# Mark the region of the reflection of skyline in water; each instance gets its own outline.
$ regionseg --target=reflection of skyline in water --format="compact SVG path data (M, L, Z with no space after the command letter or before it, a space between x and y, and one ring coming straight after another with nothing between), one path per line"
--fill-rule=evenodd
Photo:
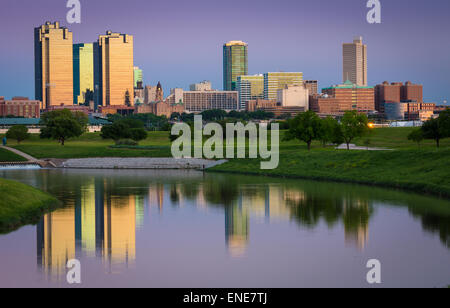
M60 276L65 273L65 265L68 260L82 256L95 257L103 261L106 272L113 273L134 264L136 259L136 230L145 224L144 211L148 208L154 208L162 214L165 206L182 207L189 203L202 210L212 207L223 208L225 219L225 243L231 257L245 257L249 243L251 218L268 223L295 220L302 226L313 228L323 219L332 228L340 219L345 228L345 240L358 248L363 249L368 239L370 217L373 211L368 201L343 197L339 199L309 194L297 188L290 188L279 184L243 185L238 187L236 183L202 181L196 182L164 184L158 183L149 183L133 187L125 183L101 177L87 177L80 185L72 187L72 196L63 201L66 207L44 216L37 227L38 251L38 264L44 271L52 276Z

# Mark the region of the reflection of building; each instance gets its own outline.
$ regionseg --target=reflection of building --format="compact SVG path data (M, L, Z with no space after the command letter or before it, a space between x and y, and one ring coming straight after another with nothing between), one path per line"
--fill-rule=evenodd
M234 205L225 207L225 220L226 238L226 242L232 257L239 257L243 256L246 252L247 247L248 243L249 231L249 221L248 208L244 208L241 203L237 205Z
M105 230L103 259L108 261L110 265L119 264L127 264L135 260L136 250L135 234L136 230L136 214L135 197L131 196L121 197L112 195L108 197L105 203L104 216L104 226Z
M345 230L345 236L346 242L355 244L360 249L364 249L369 237L369 219L372 212L370 205L366 202L358 200L352 200L350 199L345 201L343 208L343 218Z
M157 184L150 186L148 194L149 202L150 206L152 207L156 206L160 211L162 211L164 203L164 186L161 184Z
M143 221L143 200L131 195L126 196L109 194L106 190L108 184L102 178L95 178L86 182L75 195L75 204L65 204L71 208L56 211L43 217L37 228L37 255L38 265L52 276L59 278L66 274L66 265L68 260L81 256L98 257L107 262L110 267L116 265L133 263L136 256L136 242L135 237L136 227Z
M35 99L42 102L44 109L53 105L73 105L73 38L72 33L67 28L61 27L58 22L52 23L48 22L40 27L34 29L35 67Z
M75 212L73 208L61 210L45 215L37 226L37 254L38 266L42 267L45 273L52 277L58 278L65 274L67 261L75 258Z

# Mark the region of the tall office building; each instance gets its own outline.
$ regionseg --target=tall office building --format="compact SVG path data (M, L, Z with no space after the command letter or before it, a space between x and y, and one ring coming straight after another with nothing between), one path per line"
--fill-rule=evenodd
M90 97L88 97L94 90L94 61L93 44L74 44L73 47L73 104L83 104L90 101Z
M256 100L264 98L264 75L257 75L249 76L245 75L243 76L238 76L237 81L237 90L239 93L239 99L240 109L246 109L246 104L251 100Z
M244 42L240 41L231 41L223 45L223 84L224 91L236 91L237 77L244 75L248 75L248 44Z
M134 76L133 53L133 36L125 34L114 33L109 31L104 35L99 36L98 42L94 43L94 82L95 92L94 96L96 105L109 106L116 106L120 105L133 104L134 100Z
M367 77L367 45L364 45L362 37L356 37L352 43L343 43L343 81L344 83L348 80L355 84L359 86L368 86Z
M269 100L277 100L278 96L278 90L284 89L287 86L303 86L303 73L299 72L270 72L264 74L264 99Z
M48 22L43 25L34 29L35 67L35 99L43 102L43 108L47 108L55 105L73 105L73 94L73 37L71 32L66 28L60 26L58 22L52 23Z
M143 74L142 69L139 68L139 67L135 67L133 68L134 76L134 88L138 88L138 82L143 83Z

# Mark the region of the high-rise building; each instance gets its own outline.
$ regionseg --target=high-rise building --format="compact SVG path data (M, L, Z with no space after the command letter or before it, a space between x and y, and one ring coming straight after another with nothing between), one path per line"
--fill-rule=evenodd
M239 93L239 99L240 109L246 109L246 104L251 100L256 100L264 98L264 75L255 75L251 76L247 75L242 76L238 76L237 81L237 90Z
M73 93L73 38L72 34L67 28L61 27L58 22L52 23L48 22L43 25L34 29L35 77L35 99L43 102L43 107L46 108L53 105L72 105L74 100Z
M134 100L134 80L133 47L133 36L125 34L114 33L109 31L104 35L99 36L98 42L94 44L94 78L95 96L96 105L111 106L133 104Z
M318 94L318 81L316 80L305 80L304 83L309 92L310 95L317 94Z
M135 67L133 68L134 76L134 88L138 88L138 82L143 83L143 71L139 67Z
M73 47L73 104L83 104L90 101L89 96L94 90L94 57L93 44L74 44Z
M248 75L248 44L244 42L240 41L231 41L223 45L223 84L224 91L236 91L237 89L236 85L238 76Z
M268 100L277 99L278 97L278 90L284 89L287 86L303 86L303 73L299 72L270 72L264 74L264 99Z
M211 91L212 89L212 85L210 81L201 81L203 82L192 84L190 86L190 91Z
M367 75L367 45L364 45L362 37L356 37L352 43L343 43L343 82L346 82L348 80L355 84L359 86L368 86Z

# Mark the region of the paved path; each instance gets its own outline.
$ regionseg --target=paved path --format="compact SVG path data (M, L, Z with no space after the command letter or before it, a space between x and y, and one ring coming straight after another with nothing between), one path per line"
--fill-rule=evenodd
M0 148L8 150L28 160L28 162L39 162L39 160L29 155L14 148L9 147L5 146L0 146Z
M377 148L361 146L357 146L354 144L350 144L350 150L360 150L377 151L392 151L392 149L382 148ZM345 144L343 144L335 148L338 149L343 149L347 150L347 145Z
M166 158L119 158L93 158L73 159L69 159L63 162L59 167L66 168L91 169L206 169L226 162L226 160L216 161L202 159L186 158L182 159Z

